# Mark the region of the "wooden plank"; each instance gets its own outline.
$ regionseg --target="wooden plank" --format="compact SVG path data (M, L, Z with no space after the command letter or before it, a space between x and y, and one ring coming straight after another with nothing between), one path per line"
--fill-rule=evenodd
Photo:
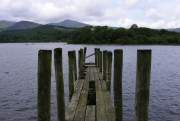
M107 90L103 90L103 94L102 92L104 100L106 109L106 113L108 121L115 121L115 112L111 98L110 94L111 93ZM102 83L102 87L104 87L104 89L106 89L108 88L104 86L107 86L105 81L102 81L103 85Z
M77 85L76 84L74 95L73 95L70 103L68 107L67 106L66 115L66 121L73 121L75 114L75 113L79 100L82 89L83 88L84 80L78 80Z
M93 70L93 68L96 68L94 67L89 67L89 73L90 77L88 81L95 80Z
M81 92L80 99L79 97L79 101L76 111L75 116L73 121L84 121L86 113L87 100L88 92L88 88L89 84L87 80L88 79L88 75L86 75L86 80L84 82L83 88Z
M95 120L100 121L108 121L106 115L107 117L106 112L106 107L105 106L107 105L105 105L103 96L101 88L101 84L99 80L97 80L95 81L96 85L96 117L97 119ZM95 76L98 76L96 74L95 72Z
M87 74L85 80L79 80L79 81L75 83L75 92L73 96L70 104L68 107L70 108L66 109L71 111L67 111L67 120L65 121L115 121L115 114L113 104L111 100L110 93L107 89L106 83L103 79L102 81L102 73L101 75L97 67L88 67L87 70ZM89 81L92 81L90 80L95 80L96 88L96 106L94 105L87 105L88 90L89 86ZM82 88L79 88L80 87Z
M105 106L105 113L107 117L107 120L110 121L115 121L115 112L111 98L110 93L107 89L107 86L105 81L103 80L102 79L102 75L97 73L96 74L100 80L99 80L101 87L101 95L102 95Z
M81 85L82 81L85 81L81 79L82 80L78 80L74 82L74 92L77 92L78 91L80 87L79 86Z
M96 108L96 106L94 105L90 106L87 106L86 113L85 121L96 121L95 114L96 110L95 112Z

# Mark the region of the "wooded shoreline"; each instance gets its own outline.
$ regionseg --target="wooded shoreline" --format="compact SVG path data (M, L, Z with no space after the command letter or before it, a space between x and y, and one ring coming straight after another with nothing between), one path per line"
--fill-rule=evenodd
M132 28L128 29L122 28L112 28L105 26L95 26L97 27L87 26L87 27L69 30L69 29L62 29L49 26L44 26L46 27L33 28L35 29L22 30L6 31L0 32L0 43L13 43L32 42L30 43L39 42L65 42L69 44L105 44L126 45L176 45L180 44L180 33L175 32L171 32L163 29L159 30L147 28L139 27L141 28Z

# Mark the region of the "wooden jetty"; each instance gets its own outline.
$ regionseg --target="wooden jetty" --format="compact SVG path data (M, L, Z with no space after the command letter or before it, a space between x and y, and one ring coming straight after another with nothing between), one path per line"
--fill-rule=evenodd
M105 80L102 79L102 75L99 71L99 68L96 67L94 63L93 65L86 65L86 70L85 68L86 74L85 79L83 79L76 81L75 86L75 90L70 103L67 109L66 114L66 121L115 121L115 113L112 101L111 100L110 94L107 88Z
M69 104L65 108L64 95L63 68L62 67L62 49L57 47L54 51L54 60L57 96L57 107L58 121L123 121L123 110L122 83L123 57L123 50L114 50L114 60L112 52L108 51L102 51L95 47L95 53L86 56L86 48L78 50L78 67L76 61L76 51L68 51L69 67ZM136 88L135 121L148 121L148 115L149 93L150 80L151 62L151 50L138 50L137 57L137 69ZM50 104L51 76L51 50L39 50L38 69L38 121L51 121L50 114ZM114 62L114 74L113 78L114 88L114 102L112 102L110 93L111 89L112 67L112 59ZM85 59L92 56L95 55L95 63L86 63ZM77 74L77 66L79 71Z

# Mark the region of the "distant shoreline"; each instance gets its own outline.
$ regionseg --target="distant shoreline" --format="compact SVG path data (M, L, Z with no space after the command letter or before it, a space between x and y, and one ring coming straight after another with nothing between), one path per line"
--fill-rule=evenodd
M21 30L16 30L0 32L0 43L40 43L61 42L65 42L69 44L76 44L97 45L180 45L180 33L172 32L165 30L156 30L148 28L133 26L129 29L121 28L116 29L107 27L108 26L90 26L82 28L74 29L68 29L60 27L59 28L52 26L41 26L33 29Z
M103 46L107 45L112 46L180 46L180 44L93 44L79 43L80 44L76 43L77 44L72 43L60 42L56 41L58 42L53 41L55 42L37 42L39 41L35 42L36 41L32 42L0 42L0 44L43 44L44 43L45 44L50 43L48 44L53 43L59 43L67 45L91 45L95 46L93 45Z

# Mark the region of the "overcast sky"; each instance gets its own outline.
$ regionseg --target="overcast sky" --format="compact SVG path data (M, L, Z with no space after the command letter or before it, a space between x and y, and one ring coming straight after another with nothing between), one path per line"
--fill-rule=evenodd
M155 28L173 28L180 27L180 0L0 0L0 20L11 20L13 21L28 20L41 23L59 22L65 19L71 19L95 25L105 25L123 27L128 27L136 22L139 26L143 26Z

